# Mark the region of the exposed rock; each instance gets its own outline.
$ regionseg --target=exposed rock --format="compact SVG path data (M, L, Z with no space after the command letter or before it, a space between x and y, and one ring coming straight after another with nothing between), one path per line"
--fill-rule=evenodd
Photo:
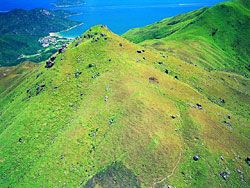
M108 96L104 96L106 97L104 99L106 103L108 100Z
M50 60L49 59L46 63L45 68L52 68L54 66L54 62L53 62Z
M40 94L40 92L42 92L45 86L45 84L41 84L43 85L38 85L37 89L36 90L36 95Z
M158 79L154 77L150 77L149 80L150 83L159 83Z
M93 64L89 64L88 67L91 68L95 67L95 65Z
M18 140L21 144L22 142L23 144L24 140L23 138L19 138Z
M114 118L110 118L112 119L109 119L109 125L112 125L114 122Z
M245 161L246 161L247 164L250 165L250 156L248 156Z
M101 33L100 36L102 37L106 37L106 34Z
M79 71L78 71L76 72L75 73L75 78L79 78L79 76L83 73Z
M220 103L225 104L225 100L221 98L219 100Z
M176 119L178 117L175 115L171 115L172 120L173 119Z
M201 104L197 103L196 105L198 109L202 110L203 108Z
M228 121L223 121L223 123L227 126L231 127L233 125Z
M229 178L230 174L230 172L224 171L225 172L221 172L220 175L224 180L227 180Z
M194 161L197 161L201 158L197 155L195 155L193 158Z
M56 56L52 56L50 59L53 63L54 60L55 62Z
M242 174L244 173L239 169L236 169L237 173Z
M99 75L100 77L100 73L97 73L93 75L92 78L94 79L98 77Z
M60 54L64 52L65 50L65 48L63 47L59 49L58 52Z

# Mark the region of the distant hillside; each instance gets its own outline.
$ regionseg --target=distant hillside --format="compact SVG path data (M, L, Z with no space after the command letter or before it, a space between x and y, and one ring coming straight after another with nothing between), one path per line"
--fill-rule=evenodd
M236 72L249 77L250 66L249 62L250 54L250 42L249 38L250 28L250 16L249 1L244 0L240 1L232 1L219 4L211 8L202 8L202 9L163 20L159 22L143 28L134 29L124 34L123 36L131 41L152 47L162 51L167 51L176 53L180 58L184 59L189 63L194 63L209 69L212 70L220 70ZM216 55L219 58L215 58Z
M44 49L39 42L38 43L39 38L49 35L50 32L56 32L64 30L73 26L80 23L79 22L68 20L70 19L65 18L72 13L65 11L50 11L43 9L36 9L28 11L24 10L17 9L6 13L0 13L0 66L14 65L23 61L18 59L21 54L30 55L39 53L38 51ZM51 53L56 51L54 49L50 49L45 55L36 57L35 59L31 59L37 62L42 61L43 59L48 57Z

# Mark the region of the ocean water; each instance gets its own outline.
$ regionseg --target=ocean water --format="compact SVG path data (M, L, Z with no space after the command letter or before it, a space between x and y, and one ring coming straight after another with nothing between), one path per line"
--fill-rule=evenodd
M215 4L224 1L222 0L110 0L106 1L102 0L86 0L86 3L84 5L73 7L66 7L62 9L71 11L78 14L69 18L71 19L83 22L83 25L70 30L66 32L61 32L62 35L68 37L75 37L80 35L90 27L98 24L102 24L107 25L114 33L121 34L132 28L141 27L152 23L160 20L164 18L173 16L178 14L188 12L200 8L204 6L211 6ZM0 11L8 11L12 9L18 8L27 9L40 8L57 9L53 4L56 0L0 0Z

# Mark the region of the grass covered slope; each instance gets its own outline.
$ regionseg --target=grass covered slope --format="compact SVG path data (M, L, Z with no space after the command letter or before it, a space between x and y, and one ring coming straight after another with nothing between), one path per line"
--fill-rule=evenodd
M249 166L245 160L249 153L248 145L249 141L250 80L236 74L221 72L210 72L202 68L188 64L176 57L132 43L123 38L116 35L103 26L97 26L86 32L79 40L72 43L64 53L57 55L54 66L48 70L42 66L35 70L12 91L0 93L0 187L153 187L163 187L167 185L178 187L248 187L250 180ZM195 155L200 156L198 161L192 160Z
M143 28L134 29L124 34L124 37L134 42L147 46L151 46L155 49L171 53L177 56L188 63L195 64L210 70L220 70L234 72L249 77L249 50L250 42L249 38L250 28L250 16L249 1L239 0L222 3L210 8L205 8L189 13L166 19L162 21Z
M11 90L19 83L23 81L25 77L37 67L38 67L38 65L33 63L27 62L28 63L24 63L17 66L9 67L0 67L0 93L4 92L3 91L7 92L6 90L12 91Z

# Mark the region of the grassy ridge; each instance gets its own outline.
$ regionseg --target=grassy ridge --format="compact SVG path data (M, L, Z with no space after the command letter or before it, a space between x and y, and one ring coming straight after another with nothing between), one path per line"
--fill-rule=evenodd
M246 1L232 1L219 4L209 9L205 8L189 13L167 19L144 28L131 30L123 35L126 38L136 43L140 42L144 45L151 46L159 50L175 54L180 58L190 63L199 65L210 70L219 70L235 72L249 77L249 65L248 61L250 52L248 46L250 46L249 40L245 40L249 37L250 30L248 26L250 24L249 20L250 13L249 6L246 6Z
M162 45L155 45L155 41L146 41L141 45L135 44L113 33L107 28L103 26L96 26L84 33L82 37L70 44L64 53L56 55L55 65L49 70L41 66L29 72L15 88L0 93L0 187L104 187L116 185L122 187L163 187L169 185L176 187L248 187L250 180L249 165L244 161L249 154L250 116L250 80L238 74L222 71L210 70L200 63L187 63L187 59L181 58L180 53L197 53L196 49L200 50L200 58L205 57L208 67L212 59L217 61L216 68L226 66L219 61L229 57L227 53L222 53L219 46L216 48L205 41L201 43L196 41L189 52L185 47L174 54L172 49L164 50L171 40L164 42L165 38L159 39ZM219 174L223 172L231 172L225 181ZM170 43L177 46L181 44L177 40ZM201 158L197 161L192 160L195 155ZM189 47L185 40L182 45ZM202 48L201 44L207 45L208 48Z

